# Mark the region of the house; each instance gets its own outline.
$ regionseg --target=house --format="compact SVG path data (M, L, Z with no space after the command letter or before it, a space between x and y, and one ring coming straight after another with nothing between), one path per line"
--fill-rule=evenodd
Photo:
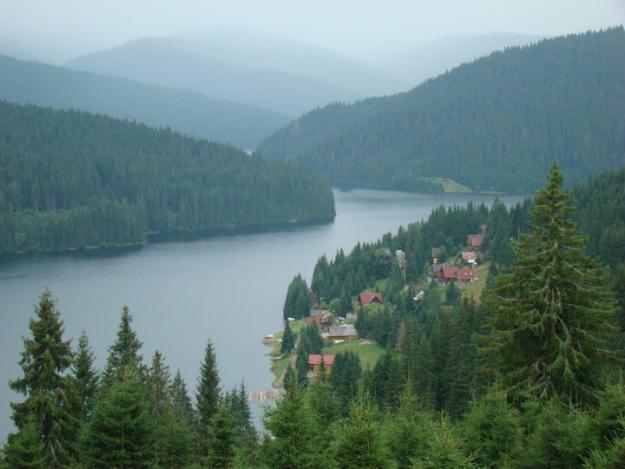
M321 370L322 362L323 359L323 365L326 372L330 372L334 362L334 355L328 355L310 354L308 357L308 361L309 371L314 374L318 374Z
M440 258L441 252L440 248L438 247L432 247L431 252L431 260L433 264L437 264Z
M312 311L310 316L306 318L306 324L309 325L316 324L318 328L322 331L327 331L334 321L334 317L330 311L324 310L315 310L313 315Z
M449 282L457 279L457 270L458 270L455 266L451 265L444 265L442 269L442 277L441 281L444 283L449 283Z
M442 280L443 278L443 265L441 264L433 264L432 267L432 277L437 279L438 280Z
M366 306L372 304L383 304L382 298L382 294L378 292L364 292L359 294L358 299L358 304L361 306Z
M346 313L346 320L356 320L357 318L357 313L352 311Z
M456 275L458 281L462 283L472 282L473 281L478 279L475 272L472 268L466 268L462 269L458 269Z
M462 263L466 264L470 264L472 265L476 264L476 254L473 252L469 251L467 252L462 252L461 255L461 259Z
M406 263L406 261L405 252L402 250L396 250L396 253L395 253L397 261L400 267L404 267Z
M470 251L477 252L481 250L484 240L484 234L471 234L473 235L468 235L467 242Z
M328 339L333 342L344 342L353 340L358 338L358 334L354 326L348 324L344 324L339 326L330 326L328 334Z

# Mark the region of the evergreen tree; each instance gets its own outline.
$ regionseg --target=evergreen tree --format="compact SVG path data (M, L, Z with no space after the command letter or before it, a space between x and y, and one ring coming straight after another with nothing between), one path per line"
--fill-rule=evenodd
M150 416L148 403L145 397L145 388L138 373L131 368L125 368L124 375L121 380L113 383L109 391L98 399L90 422L84 433L82 441L83 457L87 462L88 467L99 468L142 468L151 466L154 429Z
M382 438L382 433L373 404L366 397L352 404L348 418L337 428L331 450L336 467L340 469L352 469L363 468L380 469L392 467L388 450Z
M450 281L445 291L445 299L447 305L457 306L459 304L461 293L457 286L456 286L454 281Z
M316 440L313 419L309 409L304 403L301 389L298 385L296 376L291 374L290 382L285 384L286 394L277 404L275 408L268 408L264 418L264 426L271 435L265 437L261 448L262 461L268 467L275 469L307 469L327 467L316 450L315 444Z
M421 457L425 454L426 445L429 437L429 426L427 425L426 418L419 410L422 405L414 394L408 385L400 398L400 406L396 414L387 415L385 421L385 433L388 443L388 447L394 461L400 469L412 468L412 461Z
M121 380L125 373L125 369L132 369L133 373L143 373L143 359L139 352L143 343L138 338L136 332L131 328L132 317L127 306L124 306L122 312L116 340L109 348L109 354L105 370L103 376L103 383L105 387L109 387L115 382Z
M194 410L191 399L188 393L186 384L182 378L179 370L178 369L172 381L170 391L174 413L181 419L185 421L188 426L192 428L195 418Z
M301 345L297 350L296 361L296 372L298 385L301 387L305 387L308 382L308 373L309 369L308 362L308 354Z
M599 266L584 254L585 239L575 233L575 224L570 219L572 197L561 188L563 179L558 167L554 164L546 187L537 192L533 209L533 226L530 234L523 236L515 248L517 260L510 273L499 277L495 291L495 310L491 323L492 336L491 345L501 376L501 385L519 395L519 390L526 390L544 400L554 396L564 396L571 404L594 401L599 387L601 366L606 361L602 352L606 332L610 330L609 321L613 308L613 299L606 287L606 278Z
M40 437L38 426L34 422L29 421L15 434L9 435L7 442L4 448L4 460L7 469L11 468L18 469L44 469L49 467L46 463L46 456L44 446Z
M300 319L309 316L312 305L312 299L306 282L299 273L292 281L288 288L283 311L284 318L285 320L289 318Z
M290 327L288 320L285 320L284 332L282 337L281 348L281 352L284 356L284 354L289 354L295 345L295 337Z
M147 402L154 429L153 454L153 461L155 466L162 466L168 458L167 450L169 449L167 443L171 437L171 431L174 424L174 416L172 412L172 404L170 392L170 381L169 370L161 353L157 350L153 356L152 363L148 373L148 397Z
M46 467L61 467L71 463L75 450L75 443L78 424L71 413L75 403L71 401L70 385L65 373L72 363L72 354L69 341L63 341L64 328L51 293L46 290L42 294L35 309L36 319L31 319L29 325L32 337L24 339L24 347L19 364L22 369L24 376L10 382L11 389L27 396L23 402L11 403L13 411L13 419L20 433L28 424L35 425L42 444ZM32 434L17 436L17 444L25 444L32 441ZM28 432L34 431L29 427Z
M98 385L98 374L94 367L94 355L89 343L86 333L83 330L78 342L78 350L74 357L72 365L72 377L74 381L78 400L80 408L80 418L82 422L86 422L91 414Z
M209 339L205 348L205 354L204 359L201 365L196 392L196 397L198 424L198 432L200 456L205 457L208 451L207 444L211 420L217 409L220 391L219 382L219 376L217 368L216 358L212 343Z
M236 423L230 408L226 404L222 402L218 406L212 418L211 425L208 434L208 454L206 460L208 468L221 469L228 469L233 467L237 434L236 431Z
M427 443L427 448L424 456L414 461L413 469L439 469L443 468L456 469L468 469L477 468L472 457L465 455L462 449L459 439L453 435L451 424L447 418L442 417L439 423L431 423Z

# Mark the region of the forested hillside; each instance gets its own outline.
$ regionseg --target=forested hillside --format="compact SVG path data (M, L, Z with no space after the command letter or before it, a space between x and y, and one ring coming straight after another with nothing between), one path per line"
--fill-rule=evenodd
M265 136L288 123L289 119L286 115L258 107L210 98L197 92L151 85L119 78L72 70L40 63L16 60L5 56L0 56L0 99L23 104L31 104L63 109L71 108L110 115L115 117L135 120L159 127L169 127L188 135L231 144L247 149L254 149Z
M431 177L449 178L478 191L530 192L539 186L552 161L559 161L571 184L585 180L591 175L620 166L625 160L623 135L625 116L621 103L625 102L625 32L621 26L603 31L544 40L532 46L510 48L462 66L427 82L408 92L389 97L368 99L350 106L338 104L310 112L264 141L259 150L264 156L274 159L292 158L323 173L335 183L354 183L370 187L412 190L438 190Z
M36 305L19 363L21 370L8 386L24 398L11 403L15 432L9 435L0 454L0 467L275 468L429 468L618 468L623 467L625 390L622 382L625 330L622 276L614 292L606 270L585 253L585 242L576 232L571 194L562 191L563 174L554 165L547 184L528 202L507 209L504 205L440 208L427 220L371 244L357 246L348 257L341 253L330 263L323 257L316 267L312 287L321 297L350 289L359 276L367 288L384 281L384 304L358 308L357 333L387 348L372 368L362 366L356 351L338 352L329 369L300 368L303 347L321 348L324 341L314 323L302 330L285 332L283 342L297 349L296 367L289 366L283 395L266 409L260 433L253 426L245 387L222 390L214 349L209 339L200 365L194 400L179 372L172 375L164 357L157 349L149 364L144 360L142 342L125 307L104 367L96 370L94 353L84 332L74 346L66 336L56 300L45 290ZM437 244L445 258L485 221L488 235L479 262L490 262L492 276L480 298L471 298L451 283L441 289L433 280L420 297L414 293L426 269L398 265L391 250L402 247L409 262ZM511 258L496 253L502 244L513 250ZM620 183L609 175L596 179L601 184ZM591 184L584 189L589 195L598 187ZM512 247L509 239L520 238Z
M149 233L201 233L278 224L327 220L334 216L333 194L327 182L311 171L299 169L292 163L268 162L229 146L188 138L169 130L156 130L142 125L76 111L62 111L0 102L0 253L19 253L33 251L56 251L144 243Z

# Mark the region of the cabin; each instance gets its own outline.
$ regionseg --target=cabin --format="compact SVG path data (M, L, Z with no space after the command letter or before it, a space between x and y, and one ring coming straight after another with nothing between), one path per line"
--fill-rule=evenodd
M438 247L432 247L431 252L431 258L432 264L437 264L440 258L440 248Z
M444 265L442 269L442 276L441 281L446 284L457 279L457 271L458 270L455 266L451 265Z
M328 333L328 339L333 342L346 342L357 339L358 335L357 331L353 325L345 324L338 326L330 326Z
M275 338L273 334L269 334L265 336L262 341L264 345L270 345L274 342Z
M463 264L468 264L475 265L476 263L476 259L477 257L475 252L468 251L466 252L462 252L461 255L461 260Z
M366 306L372 304L383 304L382 298L382 294L378 292L364 292L359 294L358 299L358 304L361 306Z
M346 320L356 320L357 318L357 312L351 311L346 313Z
M465 268L463 269L458 269L456 275L458 281L462 283L466 283L471 282L478 279L478 278L475 272L472 268Z
M480 252L484 241L484 234L472 234L467 236L467 243L470 251L475 252Z
M443 279L443 265L441 264L433 264L432 267L432 277L440 281L441 280Z
M324 310L315 310L312 315L306 318L306 324L309 325L316 324L318 328L322 331L327 331L330 326L334 323L334 317L330 311Z
M308 363L309 371L316 375L320 373L323 359L323 366L326 372L330 372L334 362L334 355L328 355L310 354L308 357Z

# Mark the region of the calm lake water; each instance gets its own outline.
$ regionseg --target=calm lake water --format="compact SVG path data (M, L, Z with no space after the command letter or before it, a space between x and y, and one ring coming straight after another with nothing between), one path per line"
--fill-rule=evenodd
M337 217L332 223L274 232L224 236L192 241L151 244L139 250L110 255L84 256L67 255L31 257L0 263L0 442L12 428L9 402L20 397L9 391L8 382L21 374L17 363L23 347L21 337L28 334L28 322L39 294L48 287L56 298L66 329L66 337L77 338L82 329L87 332L100 367L105 362L108 346L113 342L123 305L128 305L134 317L134 326L143 342L143 357L148 362L157 348L164 354L172 374L179 368L191 392L194 388L206 341L210 338L215 346L222 384L226 389L244 381L249 390L258 391L270 389L272 378L267 350L261 343L262 336L280 329L284 296L293 276L300 272L309 280L317 258L324 253L332 256L339 247L347 252L359 241L372 241L402 225L427 217L433 208L440 205L466 204L469 200L491 202L495 196L478 195L424 194L363 190L344 192L336 190L335 194ZM505 202L521 200L517 197L502 197Z

